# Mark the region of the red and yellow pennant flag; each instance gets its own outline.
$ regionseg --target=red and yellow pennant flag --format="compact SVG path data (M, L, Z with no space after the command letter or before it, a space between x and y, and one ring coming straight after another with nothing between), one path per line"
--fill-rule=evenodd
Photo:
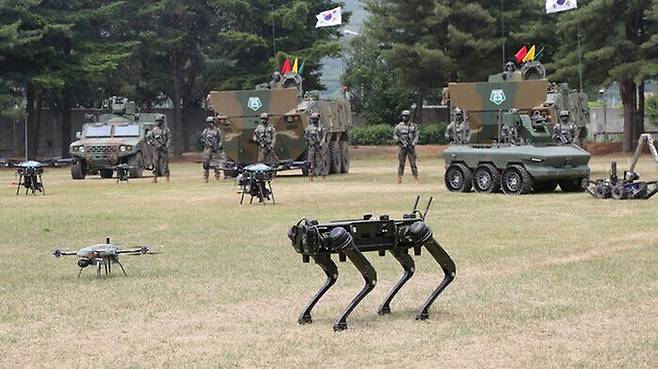
M524 57L522 60L524 62L533 61L535 58L535 45L533 45L528 52Z
M523 61L526 56L528 52L527 46L526 48L525 44L521 49L519 49L515 55L516 60L517 64L519 64Z
M289 72L293 70L292 69L291 63L289 58L286 58L286 59L283 64L281 70L281 74L285 74L284 75Z

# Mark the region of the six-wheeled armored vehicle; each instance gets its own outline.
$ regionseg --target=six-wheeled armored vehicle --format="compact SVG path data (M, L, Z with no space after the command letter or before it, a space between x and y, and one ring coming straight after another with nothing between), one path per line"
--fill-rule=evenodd
M327 129L327 138L324 146L325 174L345 173L349 171L350 162L348 148L348 130L351 126L351 110L348 102L344 101L322 100L315 92L302 93L302 79L296 72L285 73L280 82L272 82L260 85L254 90L228 91L211 91L208 96L208 101L215 113L226 117L225 124L220 126L224 137L223 146L227 156L226 168L235 168L258 162L258 144L252 141L252 135L258 123L258 118L263 111L269 113L270 123L278 131L274 151L278 161L293 161L291 168L300 168L305 173L307 172L306 157L306 147L304 132L309 123L310 115L315 112L319 113L321 121ZM232 172L228 169L227 174L238 174Z
M78 140L70 145L69 151L74 160L71 173L73 179L83 179L88 175L100 174L101 178L111 178L117 165L127 164L130 178L141 178L144 169L150 169L152 164L151 155L146 139L147 132L157 125L156 120L157 116L164 120L163 114L141 113L135 113L135 104L122 97L113 97L109 99L108 106L110 113L101 114L97 120L93 115L88 117L89 122L84 124L81 132L76 133Z
M531 62L523 66L522 71L507 71L490 77L488 82L460 83L451 83L444 96L453 108L460 107L465 117L463 124L468 128L457 130L457 124L450 124L455 131L453 137L461 136L443 152L446 167L445 183L448 190L454 192L467 192L473 189L478 192L503 192L509 194L523 194L531 192L552 192L559 186L563 192L582 191L581 182L588 178L590 154L576 143L583 143L586 136L586 124L589 119L586 94L570 91L566 85L557 88L544 79L544 68L537 62ZM574 127L571 139L556 140L554 125L561 110L571 111L571 123Z

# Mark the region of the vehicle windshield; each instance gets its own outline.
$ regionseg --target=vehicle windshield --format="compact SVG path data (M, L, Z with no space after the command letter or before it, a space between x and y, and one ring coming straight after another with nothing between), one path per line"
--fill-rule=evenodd
M139 137L140 135L140 126L135 124L130 124L132 125L119 126L115 126L114 137Z
M101 126L90 126L87 128L85 137L89 138L100 137L110 137L111 135L111 131L112 127L108 125L103 125Z

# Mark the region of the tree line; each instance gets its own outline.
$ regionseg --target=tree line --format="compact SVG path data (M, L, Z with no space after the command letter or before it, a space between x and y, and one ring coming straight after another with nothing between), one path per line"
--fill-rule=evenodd
M269 78L273 70L289 55L304 59L304 85L312 90L322 88L318 71L321 58L340 54L340 32L335 28L315 29L315 14L339 5L333 0L68 0L0 0L0 114L26 116L29 139L28 155L35 158L41 122L40 111L44 106L62 115L63 156L68 156L68 148L71 138L71 109L78 106L97 107L103 99L113 95L126 96L138 102L146 110L165 101L172 101L175 119L170 123L175 134L174 153L178 155L187 150L190 134L184 111L202 106L209 89L248 89Z
M545 14L545 0L520 0L516 1L494 0L364 0L369 16L360 35L352 42L343 81L349 88L354 109L373 122L394 122L402 109L414 103L420 108L423 101L439 102L441 88L450 82L486 80L487 76L501 70L504 65L522 45L535 45L544 49L541 60L547 68L549 80L568 82L573 89L580 87L579 68L581 64L583 88L592 98L598 96L599 89L613 82L618 83L624 110L624 150L631 151L640 134L644 131L645 107L644 81L655 78L658 73L658 0L578 0L578 9L555 14ZM416 117L422 120L422 110L418 109Z

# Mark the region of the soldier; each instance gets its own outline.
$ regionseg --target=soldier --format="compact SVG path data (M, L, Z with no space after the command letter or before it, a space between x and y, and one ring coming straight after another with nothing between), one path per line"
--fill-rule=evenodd
M469 142L470 129L463 110L456 106L453 113L453 119L446 129L444 136L447 142L452 143L456 143L461 144Z
M310 168L309 173L310 177L310 181L313 181L315 175L322 175L322 179L326 179L324 172L325 170L324 151L326 135L326 129L323 124L320 123L320 117L318 113L315 112L310 115L310 125L305 130L305 134L304 134L307 146L307 160L310 164Z
M395 128L393 137L399 147L398 159L399 163L397 177L397 183L401 183L404 172L406 159L408 157L413 177L418 182L418 172L416 164L416 154L415 147L418 141L419 136L418 132L418 128L416 124L410 121L410 113L408 110L404 110L401 115L402 117L402 122L399 122Z
M153 128L147 135L147 140L153 151L153 176L154 174L153 182L156 183L159 176L165 176L168 183L170 181L170 177L168 151L172 139L170 129L164 125L164 114L157 114L155 119L157 123L157 127Z
M220 174L219 161L223 159L222 134L220 130L215 127L215 118L211 116L206 118L206 127L202 133L201 136L204 146L203 159L202 158L204 173L204 183L208 182L210 167L213 166L216 180L219 180ZM217 118L220 120L220 125L226 118L221 115Z
M269 83L269 88L271 89L280 88L282 87L283 77L281 73L277 71L275 71L272 75L272 79Z
M574 123L570 119L570 112L566 110L562 110L559 115L559 121L553 127L553 133L552 137L555 142L561 145L572 144L576 136L576 132L577 128Z
M274 152L274 148L276 141L276 130L273 126L269 125L269 113L262 113L260 116L260 123L256 128L253 135L252 140L259 145L258 158L258 162L269 164L273 163L276 156Z

